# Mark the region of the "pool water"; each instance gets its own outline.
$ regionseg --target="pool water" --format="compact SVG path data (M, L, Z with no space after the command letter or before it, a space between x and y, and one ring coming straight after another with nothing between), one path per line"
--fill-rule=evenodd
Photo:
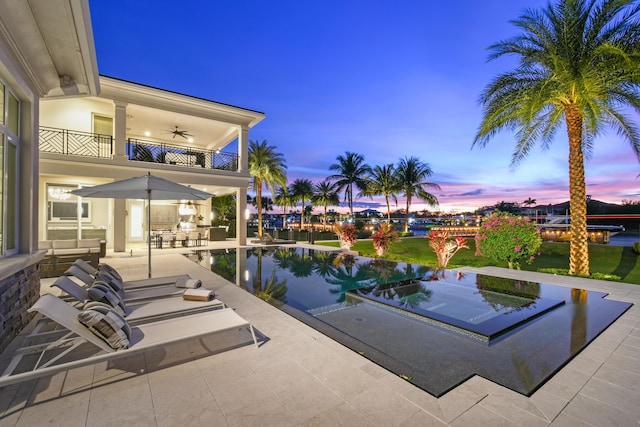
M440 270L413 264L350 256L336 252L284 247L258 247L200 252L193 258L228 280L411 382L435 396L439 396L476 374L526 395L532 393L632 305L628 303L604 299L603 293L469 273L456 270Z

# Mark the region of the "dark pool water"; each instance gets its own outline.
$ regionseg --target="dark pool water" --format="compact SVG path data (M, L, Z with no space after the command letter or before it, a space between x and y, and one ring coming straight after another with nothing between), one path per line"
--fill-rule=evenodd
M530 395L630 307L629 303L603 299L603 293L449 270L438 270L419 265L343 255L338 252L317 251L299 248L268 247L198 252L192 255L194 259L240 287L322 332L435 396L439 396L476 374L523 394Z

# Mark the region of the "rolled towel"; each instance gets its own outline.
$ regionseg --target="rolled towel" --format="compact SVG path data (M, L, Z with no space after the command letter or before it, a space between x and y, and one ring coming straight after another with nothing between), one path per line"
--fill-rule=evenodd
M214 291L205 289L186 289L183 294L183 299L191 301L211 301L215 295Z
M185 278L180 278L176 280L175 286L181 288L188 288L195 289L201 287L202 283L201 280L197 279Z

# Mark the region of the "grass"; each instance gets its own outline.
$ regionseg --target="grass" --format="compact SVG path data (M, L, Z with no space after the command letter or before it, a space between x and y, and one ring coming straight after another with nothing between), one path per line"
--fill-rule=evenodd
M640 266L639 257L630 247L589 244L590 268L592 277L601 279L610 277L611 275L619 277L624 283L640 284ZM437 265L436 256L423 236L413 238L404 238L392 245L388 253L382 258L423 265L432 266ZM544 242L542 246L540 256L531 264L523 264L520 269L531 271L549 271L549 269L560 271L569 269L569 244ZM508 267L507 262L497 262L487 258L475 256L475 242L472 238L467 241L470 249L462 249L450 260L449 268L468 266L479 267L488 266ZM371 240L358 240L352 249L359 252L363 256L377 258ZM332 242L316 242L319 244L338 247L338 241Z

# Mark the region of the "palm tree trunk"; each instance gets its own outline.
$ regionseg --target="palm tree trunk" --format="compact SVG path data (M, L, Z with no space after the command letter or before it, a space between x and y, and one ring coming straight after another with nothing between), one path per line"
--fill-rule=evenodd
M586 213L586 191L584 165L582 146L582 113L573 106L567 106L566 111L566 119L569 142L569 179L570 201L570 217L571 221L570 232L570 261L569 272L573 275L589 276L589 264L588 241Z
M349 184L348 195L348 202L350 213L351 218L354 219L353 209L352 188L353 184Z
M389 226L391 224L390 217L390 208L389 197L387 196L385 196L387 208L387 217Z
M256 177L256 202L258 214L258 236L261 237L263 236L262 212L262 196L261 198L262 190L262 183L260 179Z
M408 233L409 215L410 200L411 196L407 195L406 204L406 214L404 228L404 232L407 233Z
M300 230L302 231L304 228L304 208L305 210L304 198L302 198L301 201L302 206L300 222Z
M327 206L325 203L324 208L323 226L323 230L326 230L327 218Z

